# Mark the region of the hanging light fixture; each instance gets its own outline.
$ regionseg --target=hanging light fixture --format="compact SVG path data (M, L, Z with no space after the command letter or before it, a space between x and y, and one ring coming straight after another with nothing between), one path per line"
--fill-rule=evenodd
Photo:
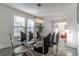
M36 23L40 23L40 24L44 23L44 22L43 18L38 17L34 17L35 24ZM41 3L37 3L37 6L40 7L43 5Z
M35 23L40 23L40 24L44 23L44 20L41 18L38 17L34 18Z

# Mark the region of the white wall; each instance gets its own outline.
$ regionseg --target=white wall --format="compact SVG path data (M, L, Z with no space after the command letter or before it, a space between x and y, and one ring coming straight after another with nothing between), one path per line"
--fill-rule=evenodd
M75 4L72 8L72 9L70 13L69 15L68 13L68 20L67 18L68 23L68 27L69 29L73 34L72 38L72 42L69 41L68 43L68 47L69 46L76 48L77 48L77 4Z
M78 20L77 29L77 45L78 57L79 55L79 2L78 4L78 10L77 8L78 12L77 11L78 15L78 19L76 20Z
M26 17L27 20L28 17L32 17L30 16L29 15L14 9L8 7L1 4L0 5L0 49L8 47L11 45L10 42L9 33L12 33L13 35L13 25L14 19L14 15L25 17ZM15 44L17 44L16 42Z
M77 32L78 30L77 35L77 46L78 56L79 54L79 23L77 26Z
M77 8L73 9L75 10L69 15L71 16L68 16L68 21L67 19L68 24L68 28L70 31L71 34L72 32L72 39L68 40L70 39L67 40L67 45L74 48L77 48Z

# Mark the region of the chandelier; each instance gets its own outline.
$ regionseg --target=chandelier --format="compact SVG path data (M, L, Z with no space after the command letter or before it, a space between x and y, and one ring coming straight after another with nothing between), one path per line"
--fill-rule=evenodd
M44 21L42 18L36 17L35 19L34 17L34 22L37 23L41 24L45 22Z

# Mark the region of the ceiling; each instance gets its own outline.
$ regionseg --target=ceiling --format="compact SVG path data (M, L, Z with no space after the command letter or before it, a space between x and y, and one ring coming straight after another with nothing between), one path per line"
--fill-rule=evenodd
M43 17L44 18L51 19L61 17L65 17L67 13L69 13L72 9L75 4L73 3L41 3L41 7L37 6L37 3L5 3L5 5L6 5L13 8L17 9L23 12L31 14L35 16Z

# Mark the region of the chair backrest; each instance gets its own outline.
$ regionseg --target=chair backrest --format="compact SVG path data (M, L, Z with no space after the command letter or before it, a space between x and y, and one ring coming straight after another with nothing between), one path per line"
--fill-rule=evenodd
M40 33L38 31L37 34L37 40L40 36Z
M52 47L53 45L53 44L55 36L55 31L52 36L51 41Z
M47 53L50 46L50 39L51 33L49 33L47 37L44 38L44 53Z
M56 43L58 46L59 40L59 33L57 33L56 38Z
M21 37L21 41L22 43L25 39L26 41L26 33L25 33L21 31L20 32Z
M9 34L11 42L11 48L13 51L14 47L13 42L13 38L10 32Z
M29 33L29 41L33 39L33 34L30 30Z
M55 38L55 33L53 33L52 38L52 45L58 45L59 37L59 33L56 34L56 38ZM53 41L56 39L56 41L56 42Z

